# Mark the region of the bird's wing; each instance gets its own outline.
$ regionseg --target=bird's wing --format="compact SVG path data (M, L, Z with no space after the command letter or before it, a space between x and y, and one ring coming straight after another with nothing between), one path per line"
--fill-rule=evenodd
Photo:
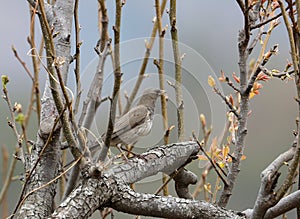
M119 136L131 129L143 123L147 117L147 116L149 113L149 112L146 106L142 105L140 105L131 109L131 110L121 117L115 122L113 135L112 138Z

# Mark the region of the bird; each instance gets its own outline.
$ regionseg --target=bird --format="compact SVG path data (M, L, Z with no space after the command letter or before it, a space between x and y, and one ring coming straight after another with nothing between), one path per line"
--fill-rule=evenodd
M114 125L114 132L113 130L110 146L126 145L133 145L141 138L149 134L151 130L153 122L154 112L157 98L166 92L159 89L153 88L149 88L144 90L142 95L139 100L136 106L132 108L118 119L116 121Z
M129 145L133 145L141 138L149 134L151 130L153 121L155 107L157 99L161 95L165 94L166 91L155 88L149 88L144 90L142 95L139 100L136 106L132 108L126 113L116 120L114 124L114 128L110 142L110 146L116 146L119 150L120 148L125 149L121 146ZM94 152L99 146L99 140L98 143L90 146L89 149ZM105 137L105 133L100 136L100 146L104 144Z

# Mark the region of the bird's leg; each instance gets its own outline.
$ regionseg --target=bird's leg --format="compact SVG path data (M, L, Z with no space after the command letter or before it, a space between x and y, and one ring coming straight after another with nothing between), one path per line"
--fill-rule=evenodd
M121 150L125 151L129 154L132 154L134 156L132 157L137 157L146 161L148 160L142 155L138 154L137 154L131 151L131 150L133 147L132 145L128 151L128 149L123 147L123 145L121 145Z
M134 145L127 145L127 151L126 149L127 153L127 157L129 158L134 156L135 155L132 151L132 150L134 147Z
M117 144L116 146L117 148L125 159L128 161L128 159L124 152L122 151L126 151L129 152L127 150L123 149L122 145L121 144Z

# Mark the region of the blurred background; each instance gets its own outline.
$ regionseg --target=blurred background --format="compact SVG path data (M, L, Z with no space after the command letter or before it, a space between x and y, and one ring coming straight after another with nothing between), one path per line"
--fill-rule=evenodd
M191 0L177 2L177 23L181 54L185 53L183 64L183 85L185 105L186 140L194 129L201 136L199 116L202 112L214 129L211 138L219 136L224 126L226 109L220 98L216 96L207 84L207 75L213 75L216 80L222 70L229 76L234 72L238 72L237 35L243 24L243 17L235 1L226 0L222 1L214 0L206 1ZM274 78L264 83L260 94L251 99L250 108L252 112L249 118L245 152L247 159L242 162L240 173L231 199L228 208L236 210L242 210L253 207L260 183L260 173L276 156L285 151L291 146L297 113L297 105L294 99L296 95L294 81L283 81ZM7 1L4 7L0 8L1 17L0 22L1 31L0 38L0 75L8 75L10 79L8 86L9 93L12 103L20 102L26 110L31 87L31 81L13 54L11 48L12 44L17 50L19 55L31 69L31 58L27 54L30 49L26 39L29 34L29 8L26 1ZM135 81L145 51L144 42L149 40L153 25L152 21L155 15L154 1L128 0L123 8L122 15L121 40L121 56L123 77L122 96L124 102L124 92L130 93ZM97 1L80 1L79 14L81 29L80 37L83 43L81 47L81 71L83 93L86 92L95 70L97 63L97 57L94 48L99 38L97 26ZM279 43L279 54L272 57L266 67L270 69L283 70L289 58L289 48L286 30L282 23L274 30L267 49ZM8 110L6 103L2 100L0 104L0 143L8 147L11 156L16 144L16 140L11 129L7 126ZM150 135L137 144L137 151L142 152L146 146L160 144L163 130L160 113L160 104L158 103L153 129ZM153 64L153 59L158 57L156 41L146 72L149 77L144 80L141 90L147 87L158 87L157 69ZM174 73L169 28L166 35L165 50L165 66L166 80L173 81ZM104 131L107 123L107 117L108 103L104 103L101 107L93 127L95 133L100 134ZM176 105L173 88L164 83L169 97L168 108L170 120L170 125L176 125ZM161 184L158 176L140 182L137 186L137 191L152 192ZM9 204L9 210L12 211L18 199L21 183L17 179L10 187L8 194ZM105 76L103 92L104 97L111 94L113 76L109 61L105 70ZM30 139L35 140L37 130L36 119L34 115L30 122L30 127L27 131ZM107 0L110 30L114 22L114 2ZM187 167L200 175L203 169L199 169L197 161ZM74 91L73 65L70 69L69 86ZM40 76L41 91L43 91L46 74L42 69ZM14 175L22 174L23 166L19 163ZM169 25L168 13L164 13L163 26ZM219 85L226 95L233 91L223 85ZM173 130L170 141L176 141L176 131ZM255 58L259 50L259 45L249 59ZM0 169L0 186L3 181L3 168ZM40 35L38 19L36 19L36 33ZM133 218L123 214L120 218ZM210 177L215 179L215 173L211 172ZM109 35L113 37L112 30ZM294 214L289 214L292 219ZM200 194L199 199L204 198Z

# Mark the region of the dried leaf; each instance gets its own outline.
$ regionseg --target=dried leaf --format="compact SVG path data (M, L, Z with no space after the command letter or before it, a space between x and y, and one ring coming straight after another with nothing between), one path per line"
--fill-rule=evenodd
M197 155L198 159L201 160L207 161L209 159L204 155Z
M211 184L209 183L208 183L204 185L204 189L209 193L212 194L211 188Z

